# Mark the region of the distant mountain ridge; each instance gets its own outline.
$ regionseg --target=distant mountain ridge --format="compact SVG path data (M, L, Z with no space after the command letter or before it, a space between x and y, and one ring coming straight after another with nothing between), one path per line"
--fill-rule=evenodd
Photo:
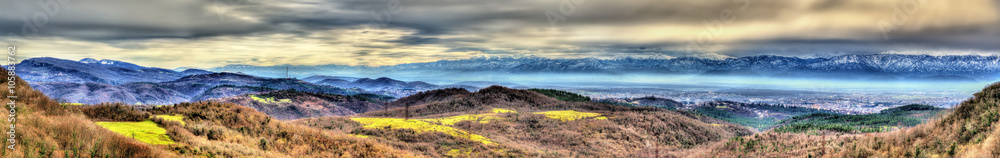
M251 93L257 93L283 89L295 89L301 91L334 94L355 94L367 91L385 91L372 93L387 94L399 97L440 87L432 84L416 81L410 83L382 77L377 79L330 76L316 76L305 78L305 80L338 79L357 81L344 84L333 84L325 82L312 83L290 78L271 78L248 75L249 74L224 72L218 73L199 69L177 68L181 72L159 68L145 67L122 61L87 58L76 61L44 57L27 59L15 65L17 73L27 81L31 82L33 87L54 98L62 99L68 102L93 104L105 102L120 102L130 104L166 104L228 97Z
M633 73L676 74L691 74L707 76L748 76L793 78L798 77L872 80L964 81L980 81L997 79L1000 75L1000 56L958 55L935 56L927 55L881 54L856 54L821 58L805 58L770 55L751 56L719 60L688 57L672 58L650 58L622 57L607 59L588 58L568 59L553 59L533 56L521 57L477 57L466 59L404 64L388 66L379 66L317 65L313 66L293 65L260 66L244 65L230 65L203 70L197 69L174 70L141 66L127 62L111 60L100 60L89 58L75 61L46 57L27 59L16 65L16 72L30 82L74 82L78 83L91 82L116 85L132 82L162 82L175 80L185 76L218 72L237 72L268 77L284 77L286 72L294 72L298 75L315 75L302 80L315 83L328 79L338 79L353 82L362 78L337 76L321 76L329 74L363 74L384 76L388 74L400 73L438 75L478 72L503 73L594 73L612 74ZM485 87L489 85L464 84ZM498 84L506 86L516 86L513 84Z
M381 77L376 79L366 78L362 78L351 81L340 79L324 79L315 83L321 84L349 88L359 88L363 89L376 91L385 90L396 90L417 89L422 90L437 89L438 85L431 84L424 82L419 81L407 82L393 79L385 77Z
M301 80L322 85L326 85L344 88L358 88L368 91L379 92L395 96L396 97L404 97L424 91L449 88L462 88L473 91L494 85L508 85L521 86L513 83L498 83L483 81L467 81L446 85L437 85L421 81L414 81L408 82L385 77L373 78L362 78L338 76L317 75L304 78Z
M226 71L219 73L202 69L178 68L173 70L141 66L126 62L113 60L86 58L76 61L47 57L27 59L16 65L16 72L26 80L46 89L44 92L72 101L81 101L88 103L102 100L131 103L143 102L164 103L175 103L177 99L135 99L136 96L124 93L128 91L136 92L149 90L136 89L134 83L157 84L149 87L153 91L163 91L167 98L207 99L229 96L233 94L221 91L230 90L245 92L260 92L251 89L259 84L275 84L282 82L289 84L300 84L307 83L348 88L359 88L369 91L382 91L396 97L400 97L423 91L448 87L460 87L472 89L477 89L482 87L471 87L459 85L453 86L441 86L419 81L406 82L384 77L374 79L340 76L333 76L319 75L302 78L307 82L297 83L298 80L280 78L272 79L241 73L230 73ZM335 91L321 90L317 89L315 85L301 85L297 88L303 88L307 90L326 93L340 93ZM204 84L237 86L218 89L203 86ZM89 96L98 96L108 94L111 92L122 92L115 95L92 98L83 98ZM173 94L161 89L165 87L176 91L186 97ZM74 90L59 90L53 87L65 88ZM214 90L204 94L199 94L207 90ZM96 90L101 93L89 93ZM252 87L237 87L248 85ZM81 89L79 87L91 87Z
M350 82L356 81L357 80L361 78L352 77L338 76L317 75L316 75L314 76L312 76L301 79L302 80L304 81L316 83L317 82L330 79L339 80L344 80Z
M193 75L206 74L215 73L210 71L198 69L187 69L180 72L181 73L185 75Z
M534 56L520 57L478 57L456 60L442 60L433 62L404 64L388 66L363 66L331 65L302 66L292 65L266 66L230 65L210 69L216 71L238 71L265 76L283 74L286 67L303 74L318 74L331 72L346 73L361 73L382 74L398 72L417 72L434 71L457 72L535 73L652 73L675 74L707 74L712 75L733 73L759 75L770 77L810 77L873 80L923 78L940 78L934 76L947 76L951 79L957 77L961 80L994 80L1000 72L1000 56L958 55L935 56L927 55L883 54L855 54L821 58L805 58L770 55L751 56L719 60L688 57L672 58L650 58L622 57L607 59L588 58L568 59L554 59Z
M279 78L268 78L232 73L212 73L187 76L176 80L164 82L136 82L117 85L89 82L84 83L64 82L50 82L32 83L33 87L53 98L62 99L67 102L93 104L105 102L120 102L130 104L156 104L160 105L229 97L252 93L259 93L273 90L290 89L306 92L350 95L364 93L364 90L354 89L347 89L323 85L319 85L295 79Z
M183 73L166 69L140 66L126 62L111 60L98 60L90 58L86 58L79 61L75 61L46 57L26 59L15 65L15 72L29 82L73 82L77 83L92 82L115 85L133 82L160 82L174 80L186 75Z

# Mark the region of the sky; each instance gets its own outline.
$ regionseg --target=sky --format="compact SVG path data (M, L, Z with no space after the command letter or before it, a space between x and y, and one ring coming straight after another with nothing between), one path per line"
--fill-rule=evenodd
M52 57L75 60L86 58L121 60L141 65L167 68L186 67L206 68L235 64L260 65L314 65L329 64L377 66L487 56L511 56L532 55L551 58L613 57L626 56L649 57L694 57L720 59L764 54L806 57L821 57L848 54L888 53L946 55L1000 55L1000 0L652 0L609 1L605 0L252 0L0 0L0 40L17 47L19 58Z

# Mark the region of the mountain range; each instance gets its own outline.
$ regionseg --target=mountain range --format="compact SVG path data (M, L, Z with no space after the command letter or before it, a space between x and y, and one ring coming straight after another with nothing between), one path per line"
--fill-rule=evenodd
M198 69L180 68L173 70L141 66L127 62L111 60L99 60L88 58L76 61L45 57L27 59L16 65L16 72L48 95L71 102L84 103L114 102L133 103L162 104L177 103L185 101L194 101L253 93L292 88L303 91L337 94L342 94L346 91L364 91L401 97L423 91L442 88L457 87L473 90L492 85L485 81L453 84L454 85L436 85L419 81L406 82L384 77L374 79L340 76L315 75L298 80L290 78L275 78L261 77L243 73L216 72Z
M799 78L803 77L843 79L882 80L919 80L964 81L991 80L996 79L1000 73L1000 56L957 55L943 56L888 54L859 54L837 56L825 58L804 58L769 55L751 56L720 60L685 57L677 58L649 58L621 57L609 59L586 58L572 59L553 59L533 56L521 57L479 57L457 60L442 60L433 62L380 66L317 65L312 66L294 65L261 66L243 65L230 65L203 70L199 69L167 69L141 66L127 62L111 60L99 60L88 58L76 61L45 57L27 59L15 65L17 73L30 82L68 82L81 83L90 82L115 85L133 82L161 82L172 81L188 75L206 74L216 72L236 72L265 77L285 77L285 73L292 72L297 75L313 75L302 79L307 82L331 85L347 84L361 79L356 77L334 76L323 76L328 74L389 75L396 74L453 75L457 73L474 73L478 72L493 73L576 73L609 74L636 73L671 74L693 74L705 76L745 76ZM381 88L360 83L353 85L362 88ZM422 88L430 85L411 85ZM516 86L516 84L499 84L506 86ZM479 87L485 87L490 85L471 85Z
M75 61L46 57L34 58L24 60L15 65L16 69L15 72L29 82L73 82L77 83L90 82L106 84L122 84L132 82L158 82L174 80L185 76L183 73L161 68L144 67L125 62L110 60L98 60L90 58L86 58L79 61Z
M78 83L74 82L47 82L33 83L32 87L53 98L67 102L77 103L94 104L106 102L118 102L130 104L154 104L158 105L197 101L278 90L292 89L298 91L318 93L351 95L367 92L360 89L348 89L324 85L319 85L295 79L281 78L264 78L243 74L225 73L214 73L185 76L175 80L163 82L134 82L116 85L91 82Z
M929 55L879 54L854 54L829 57L806 58L769 55L751 56L719 60L688 57L672 58L650 58L622 57L607 59L588 58L568 59L553 59L533 56L521 57L479 57L456 60L442 60L433 62L405 64L386 66L317 65L313 66L291 65L266 66L234 65L213 68L209 70L240 72L255 74L263 76L284 76L286 69L301 74L311 74L315 75L332 73L351 74L381 74L434 72L442 74L481 72L505 73L588 73L611 74L634 73L684 74L729 75L744 75L774 77L805 77L874 80L943 80L954 81L993 80L1000 74L1000 56L958 55L935 56Z
M319 84L350 88L359 88L367 90L375 91L392 90L427 90L436 89L440 86L420 81L406 82L384 77L374 79L368 78L362 78L351 81L340 79L326 79L315 82L315 83Z

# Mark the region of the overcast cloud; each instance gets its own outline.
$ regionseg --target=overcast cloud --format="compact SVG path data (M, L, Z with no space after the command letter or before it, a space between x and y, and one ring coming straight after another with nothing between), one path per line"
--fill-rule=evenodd
M275 1L243 0L0 0L0 28L6 41L16 41L22 57L48 56L69 59L91 58L123 60L145 65L164 67L212 67L230 64L270 65L281 64L315 65L319 64L384 65L466 58L484 55L533 55L555 58L634 56L649 56L723 58L767 54L810 57L860 53L951 54L997 55L1000 48L1000 15L998 0L965 0L961 1L909 0L643 0L616 1L600 0L512 0L490 1L448 0L282 0ZM565 19L553 24L546 11Z

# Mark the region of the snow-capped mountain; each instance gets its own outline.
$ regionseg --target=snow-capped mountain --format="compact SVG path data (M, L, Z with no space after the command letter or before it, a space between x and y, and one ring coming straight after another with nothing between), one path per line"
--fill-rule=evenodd
M30 82L72 82L76 83L93 82L107 84L122 84L132 82L158 82L174 80L184 76L184 74L171 70L166 69L140 66L130 63L111 60L99 60L88 58L78 61L74 61L47 57L27 59L15 65L15 72L24 79Z
M144 67L134 64L126 62L106 59L98 60L91 58L85 58L78 61L78 62L86 64L98 64L102 65L118 67L130 69L134 70L147 69L148 69L148 67Z
M768 55L751 56L718 60L687 57L673 58L646 58L622 57L607 59L588 58L568 59L553 59L533 56L523 57L479 57L457 60L443 60L432 62L373 67L367 66L328 65L310 66L229 66L212 69L218 71L239 69L243 72L265 76L269 74L284 74L286 67L299 74L308 74L315 75L332 72L341 72L379 74L387 74L407 72L457 73L470 72L514 73L605 73L609 74L626 73L702 74L722 72L740 74L758 74L769 77L819 77L823 78L834 77L844 79L890 79L933 78L944 75L979 80L994 80L1000 72L1000 56L958 55L941 56L890 54L858 54L837 56L826 58L805 58Z

